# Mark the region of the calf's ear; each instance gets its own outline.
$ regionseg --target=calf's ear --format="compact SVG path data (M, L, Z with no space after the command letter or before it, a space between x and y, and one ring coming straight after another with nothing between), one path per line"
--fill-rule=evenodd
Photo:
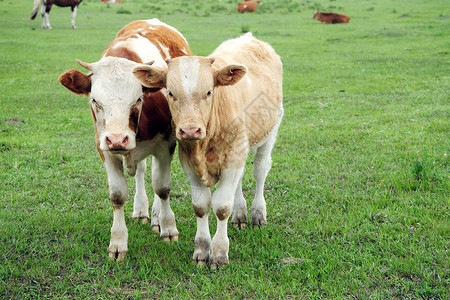
M59 82L69 90L74 93L83 95L88 96L91 90L91 78L92 74L86 75L79 71L75 69L70 69L59 76Z
M215 84L216 86L220 86L233 85L240 81L245 74L247 73L247 67L243 65L230 65L228 66L223 68L215 72L214 76L215 78Z
M136 77L142 84L143 86L151 88L162 88L166 87L166 83L167 69L162 69L144 64L135 67L131 70Z

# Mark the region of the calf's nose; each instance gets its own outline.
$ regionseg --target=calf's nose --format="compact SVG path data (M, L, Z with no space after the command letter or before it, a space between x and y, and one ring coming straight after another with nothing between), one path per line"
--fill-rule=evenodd
M111 135L106 137L106 144L109 150L113 151L126 150L127 146L128 146L129 140L128 136L124 135Z
M202 135L202 131L200 127L192 126L188 127L184 127L179 129L179 136L182 138L180 139L193 140L200 139Z

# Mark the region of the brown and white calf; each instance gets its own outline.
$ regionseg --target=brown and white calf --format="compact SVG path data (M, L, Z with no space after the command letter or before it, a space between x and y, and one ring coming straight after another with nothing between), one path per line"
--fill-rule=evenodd
M196 264L203 265L210 259L212 269L228 263L229 240L227 236L227 221L233 210L232 223L243 228L247 221L247 207L243 196L241 183L246 159L250 149L256 148L253 173L256 181L256 191L252 206L252 225L266 224L266 204L263 193L265 180L272 163L271 153L283 114L282 101L282 64L280 58L269 44L256 39L249 33L241 37L225 42L208 57L183 57L172 59L168 64L168 69L162 69L157 66L141 65L133 69L134 74L140 79L144 86L152 88L163 88L171 111L179 145L180 161L190 181L193 207L197 218L197 228L193 259ZM211 242L208 220L211 204L217 219L217 230ZM217 188L211 197L210 187L217 183Z
M41 4L42 28L47 29L52 29L49 20L49 13L53 5L64 7L71 7L72 13L72 28L76 30L75 18L76 20L77 11L78 7L83 0L35 0L32 13L30 19L32 20L36 17L39 7L40 2Z
M127 182L123 169L127 170L130 175L135 175L136 189L133 214L133 218L142 218L145 224L149 217L148 199L145 190L144 179L147 156L152 155L152 183L155 194L152 209L151 225L155 229L160 229L161 237L167 240L178 240L178 234L174 216L169 203L169 192L171 187L170 166L176 144L176 140L171 127L171 117L167 101L160 91L156 92L143 87L133 74L132 69L140 64L152 61L156 65L163 69L168 67L165 60L184 55L191 55L187 41L176 29L156 19L133 21L124 27L106 49L101 59L94 63L77 62L91 72L87 75L75 69L68 70L60 76L59 82L72 92L90 97L90 104L95 127L97 149L103 161L107 173L110 198L114 210L114 214L109 251L110 258L123 259L127 252L127 229L124 216L124 205L127 198Z

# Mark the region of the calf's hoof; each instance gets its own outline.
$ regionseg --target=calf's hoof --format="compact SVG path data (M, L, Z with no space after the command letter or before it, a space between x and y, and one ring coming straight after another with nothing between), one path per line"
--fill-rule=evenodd
M193 264L200 267L205 266L209 260L210 256L210 252L211 242L209 239L205 238L200 238L196 240L195 241L194 251L193 258Z
M178 241L178 233L177 235L161 236L162 239L167 242L173 241L176 242Z
M199 267L203 267L207 265L207 261L205 260L195 260L194 258L193 263L193 265Z
M140 220L142 225L143 223L144 225L148 223L149 219L149 218L145 216L142 216L138 217L132 217L136 220Z
M149 219L148 211L147 213L143 211L134 211L132 215L133 219L137 220L140 219L142 224L147 224Z
M216 270L218 267L222 267L226 266L229 262L228 257L225 252L221 252L217 255L213 255L211 259L211 268L212 270Z
M152 230L157 233L160 233L160 226L158 225L152 224L151 227Z
M240 217L233 217L231 222L233 225L233 227L240 229L244 229L246 226L247 221L247 217L246 216L242 216Z
M109 251L109 258L112 260L121 261L126 257L127 251Z
M238 229L242 229L246 228L246 223L234 222L232 222L233 226L234 227Z
M261 225L267 225L267 223L266 214L260 211L256 211L252 212L252 223L253 227L257 227Z

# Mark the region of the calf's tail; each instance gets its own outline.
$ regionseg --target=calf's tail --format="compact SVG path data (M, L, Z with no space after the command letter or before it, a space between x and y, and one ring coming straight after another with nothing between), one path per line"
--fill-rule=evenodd
M30 18L32 20L36 17L39 7L40 0L34 0L34 4L32 12Z

